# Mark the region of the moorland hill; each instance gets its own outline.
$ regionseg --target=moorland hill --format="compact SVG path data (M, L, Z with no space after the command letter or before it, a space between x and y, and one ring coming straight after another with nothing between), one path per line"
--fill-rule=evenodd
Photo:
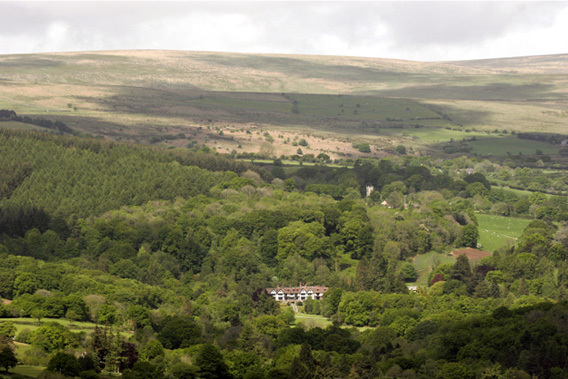
M295 142L302 137L308 142L301 154L327 154L333 158L361 155L356 146L368 143L372 148L368 156L382 156L401 144L422 151L431 151L446 142L471 138L503 138L509 132L534 132L563 133L567 126L568 76L568 55L559 55L450 62L421 62L368 58L325 56L246 54L171 51L108 51L0 56L0 107L35 117L41 116L64 122L77 131L119 140L131 140L143 143L165 143L179 147L205 144L223 153L260 153L266 156L294 155L298 153ZM512 146L509 153L522 151Z

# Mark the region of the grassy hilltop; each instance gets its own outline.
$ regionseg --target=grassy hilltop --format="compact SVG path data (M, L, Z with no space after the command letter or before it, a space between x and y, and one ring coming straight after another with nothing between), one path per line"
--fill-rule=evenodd
M568 55L434 63L351 57L273 55L165 51L114 51L110 52L62 53L0 56L0 108L14 110L19 114L44 117L62 121L78 131L106 137L148 143L164 142L179 147L204 143L222 152L262 152L275 156L297 154L294 138L305 138L309 146L302 147L303 153L326 153L332 157L361 155L353 144L368 143L373 147L367 156L380 156L401 144L421 150L436 144L466 138L511 138L502 131L563 133L567 125L568 73ZM527 152L514 144L506 151L510 153Z

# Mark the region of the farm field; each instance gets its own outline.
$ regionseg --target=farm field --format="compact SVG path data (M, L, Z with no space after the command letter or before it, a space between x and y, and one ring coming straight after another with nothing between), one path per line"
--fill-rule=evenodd
M561 147L538 141L521 139L514 137L497 137L493 138L479 138L474 141L468 141L467 144L472 147L472 152L481 155L515 155L519 154L528 155L534 155L538 149L544 154L558 154L559 148Z
M492 252L500 247L515 243L517 238L521 235L525 227L529 224L531 220L518 218L482 214L478 214L477 217L479 224L479 233L480 237L478 241L481 245L483 250Z

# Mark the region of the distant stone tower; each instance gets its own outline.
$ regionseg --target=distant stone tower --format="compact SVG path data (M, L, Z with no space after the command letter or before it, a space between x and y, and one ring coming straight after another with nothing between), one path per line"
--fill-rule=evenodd
M367 185L366 188L366 197L369 197L372 192L373 192L374 188L375 187L371 185Z

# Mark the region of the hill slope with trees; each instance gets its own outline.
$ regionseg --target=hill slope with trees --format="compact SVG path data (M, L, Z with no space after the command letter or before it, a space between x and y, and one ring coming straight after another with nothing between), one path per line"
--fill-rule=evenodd
M19 361L72 375L104 376L119 372L126 377L139 377L144 373L156 377L472 377L561 377L565 375L568 268L567 197L499 188L496 179L549 178L544 170L512 167L466 157L446 160L409 156L357 160L352 167L250 165L202 148L167 149L44 133L1 130L0 141L2 171L0 211L0 295L6 300L0 309L1 348L16 349ZM531 218L514 244L506 244L477 262L461 256L449 263L440 263L454 248L479 246L478 212ZM333 323L325 329L295 320L293 308L278 305L263 288L301 283L330 286L322 301L309 300L299 305L302 311L329 318ZM64 318L71 322L89 321L98 325L83 333L53 321ZM418 272L415 261L426 253L433 256L428 272ZM410 293L408 286L424 274L428 284ZM14 347L12 338L28 347ZM374 186L368 197L366 186Z

